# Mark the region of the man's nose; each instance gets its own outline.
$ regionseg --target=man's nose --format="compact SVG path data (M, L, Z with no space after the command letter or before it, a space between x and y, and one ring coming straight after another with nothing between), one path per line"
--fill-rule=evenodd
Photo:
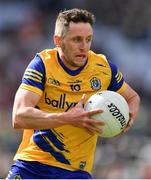
M87 48L87 44L85 40L83 40L82 42L81 40L80 47L81 50L85 50Z

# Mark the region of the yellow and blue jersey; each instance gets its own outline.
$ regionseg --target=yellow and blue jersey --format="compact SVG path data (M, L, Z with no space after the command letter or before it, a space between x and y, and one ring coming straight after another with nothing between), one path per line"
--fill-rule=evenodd
M37 54L33 60L30 63L25 71L20 87L39 94L41 97L36 107L41 110L49 113L64 112L70 111L79 101L85 92L87 99L93 94L102 90L109 90L121 92L125 89L125 83L122 74L117 67L117 66L107 60L105 56L100 54L96 54L92 51L88 51L88 58L85 64L77 70L72 70L65 66L59 56L56 48L52 49L47 49ZM93 164L94 156L97 140L97 135L90 135L85 129L76 127L71 125L64 125L62 126L45 130L32 130L26 129L24 132L22 142L15 156L14 160L37 161L44 164L58 167L70 170L76 170L80 169L91 173Z

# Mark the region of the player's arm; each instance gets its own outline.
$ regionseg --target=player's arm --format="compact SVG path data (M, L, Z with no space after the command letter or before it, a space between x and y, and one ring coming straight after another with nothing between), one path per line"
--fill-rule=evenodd
M97 120L91 119L92 115L103 111L100 110L95 110L88 112L84 111L83 107L84 97L82 97L82 98L79 102L72 110L68 112L58 113L48 113L43 111L36 108L35 108L37 104L40 99L40 95L37 94L31 91L19 88L16 94L14 102L13 111L13 127L19 129L49 129L68 124L82 128L85 128L90 131L100 133L100 129L95 128L94 125L95 124L103 125L104 123Z
M125 132L130 128L136 119L139 109L140 103L140 98L136 91L130 87L131 86L126 83L126 87L122 93L121 94L126 100L129 106L130 112L130 119L126 129L123 131Z
M54 127L58 125L62 125L66 123L62 121L60 117L59 119L60 113L55 114L55 112L53 115L49 113L44 112L36 108L35 107L40 99L40 95L31 91L25 89L19 88L16 94L14 102L13 111L13 127L19 129L47 129L51 127ZM51 120L51 121L49 120L50 118ZM52 120L53 122L53 123L51 122ZM56 120L57 118L57 122Z
M119 70L116 65L111 62L109 62L111 68L112 74L112 76L109 88L107 89L114 91L116 91L122 95L126 100L129 106L130 114L130 118L127 127L124 131L126 132L132 125L134 121L135 120L139 109L140 99L138 94L125 82L122 74Z

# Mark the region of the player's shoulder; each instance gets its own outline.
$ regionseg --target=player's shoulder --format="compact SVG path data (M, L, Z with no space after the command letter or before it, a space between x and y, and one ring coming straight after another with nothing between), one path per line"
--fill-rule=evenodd
M104 54L100 54L93 52L95 51L90 50L88 53L88 57L91 61L92 60L93 63L99 63L106 66L109 66L109 62L110 63Z
M38 53L39 56L41 57L43 61L50 59L55 59L57 55L57 49L55 48L51 49L45 49Z

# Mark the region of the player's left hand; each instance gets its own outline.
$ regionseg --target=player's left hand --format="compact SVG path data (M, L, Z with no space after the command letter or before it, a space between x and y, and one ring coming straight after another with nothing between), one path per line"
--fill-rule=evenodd
M130 117L128 123L126 127L123 131L125 133L131 128L134 122L134 121L133 115L130 111L129 116Z

